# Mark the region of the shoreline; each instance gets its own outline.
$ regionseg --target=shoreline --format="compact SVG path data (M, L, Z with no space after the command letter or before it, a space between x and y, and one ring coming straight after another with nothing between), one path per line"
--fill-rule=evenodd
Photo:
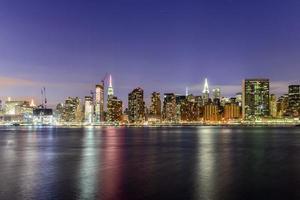
M177 124L146 124L148 125L140 124L125 124L121 125L105 124L83 125L85 124L21 124L16 123L14 124L0 124L0 127L45 127L66 128L105 128L114 127L118 128L123 127L133 128L136 127L153 128L158 127L156 128L162 127L160 128L169 127L279 127L277 128L284 127L300 127L300 123L290 123L282 124L278 123L278 124L271 123L265 124L255 123L251 123L229 124L219 124L209 123L205 123Z

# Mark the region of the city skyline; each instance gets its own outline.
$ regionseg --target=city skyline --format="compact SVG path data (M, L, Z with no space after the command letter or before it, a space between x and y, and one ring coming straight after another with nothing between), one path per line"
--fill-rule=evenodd
M300 37L298 24L300 17L298 10L300 3L296 1L274 2L263 0L258 2L227 0L221 1L217 4L207 1L192 2L188 1L115 1L105 2L93 1L83 4L79 1L45 1L41 2L31 0L24 2L15 3L8 1L0 2L1 21L0 40L0 64L1 72L0 79L1 99L8 96L19 98L27 96L39 98L40 88L46 86L48 93L48 102L52 105L61 102L69 96L78 96L83 99L95 85L100 82L106 71L114 76L114 88L116 96L125 100L127 95L134 87L143 87L148 103L152 92L164 87L163 93L172 92L184 94L187 86L191 94L200 94L204 77L208 78L211 87L220 87L224 96L229 96L241 90L239 86L244 78L269 78L271 82L271 92L280 95L284 93L289 84L298 84Z
M218 85L210 85L209 78L203 78L202 83L197 84L190 86L186 86L176 90L181 92L176 92L173 90L168 90L168 88L161 88L151 91L146 91L144 96L145 102L148 107L151 100L151 92L158 92L162 94L171 92L177 95L185 95L188 87L188 94L199 95L203 95L203 90L208 83L209 87L209 92L212 93L214 89L220 89L221 93L221 97L229 98L234 96L238 93L241 93L243 89L242 85L242 81L249 78L242 79L240 85L224 85L226 86ZM299 84L299 81L281 82L275 82L275 83L270 80L270 94L274 94L278 97L288 93L288 89L289 85ZM33 100L37 105L42 104L43 98L40 92L42 88L38 88L36 92L38 96L0 96L0 98L3 102L8 100L8 98L15 100L26 100L30 101ZM95 85L103 84L100 80L99 83L92 85L91 88L87 87L83 96L75 95L68 95L66 91L65 94L60 97L61 101L53 102L48 103L47 105L52 108L55 108L58 103L62 103L69 97L78 97L82 100L94 90ZM114 83L113 91L116 91L116 96L120 98L127 106L127 97L131 90L135 88L141 87L145 92L145 89L141 86L136 86L132 88L128 88L124 89L129 92L124 96L118 95L122 92L118 92L118 88ZM104 93L105 105L109 95L108 94L112 79L112 74L106 74L105 83ZM46 99L51 99L51 90ZM250 79L261 79L256 77Z

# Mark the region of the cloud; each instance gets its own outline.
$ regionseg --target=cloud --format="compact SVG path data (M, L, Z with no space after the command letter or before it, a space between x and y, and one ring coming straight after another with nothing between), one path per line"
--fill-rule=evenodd
M0 76L0 88L14 86L35 86L37 83L34 81L22 79L7 77Z

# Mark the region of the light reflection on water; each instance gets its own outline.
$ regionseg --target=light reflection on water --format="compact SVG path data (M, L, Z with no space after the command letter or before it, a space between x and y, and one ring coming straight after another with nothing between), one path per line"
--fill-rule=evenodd
M94 127L72 129L62 128L10 127L0 129L0 199L299 199L300 165L299 159L300 153L300 128L244 128L198 127L136 128L92 128Z

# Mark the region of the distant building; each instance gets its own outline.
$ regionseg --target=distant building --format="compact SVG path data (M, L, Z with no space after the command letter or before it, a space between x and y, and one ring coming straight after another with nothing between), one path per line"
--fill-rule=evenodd
M31 107L29 102L27 101L15 101L9 100L5 102L4 111L4 115L3 117L4 121L8 121L25 122L31 122L32 120L33 111L33 107Z
M107 91L108 93L108 98L113 97L114 93L113 87L112 84L112 77L110 74L109 79L109 86Z
M216 121L220 120L220 118L219 109L217 105L211 104L206 104L204 107L204 115L203 117L204 121Z
M135 88L128 96L128 118L130 123L143 123L145 120L145 109L144 94L143 90L140 88Z
M204 105L208 103L209 101L209 90L207 78L205 78L204 88L202 92L203 94L203 103Z
M33 113L33 123L36 124L45 124L50 125L54 123L53 112L53 110L48 108L34 108Z
M182 115L184 119L184 116L188 110L187 106L186 105L188 101L188 99L193 99L193 95L189 94L191 95L175 95L176 101L176 119L173 120L175 121L182 120L182 116L181 118Z
M243 93L240 92L236 93L235 97L236 101L236 104L237 102L239 106L242 107L242 94Z
M109 122L118 122L122 121L122 101L118 99L118 98L114 96L110 96L109 100L108 98L107 108L107 112L106 121Z
M276 105L277 114L276 116L280 118L287 116L288 116L288 94L285 94L281 96L277 99L277 107Z
M179 102L177 99L177 106L180 105L180 115L178 115L180 121L183 122L194 122L200 120L200 119L202 112L201 108L202 106L196 101L197 97L192 96L194 95L189 95L185 98L182 98Z
M91 96L85 96L84 107L84 121L87 123L91 123L93 122L94 112L94 108L93 97Z
M254 120L258 118L262 118L267 117L270 115L269 104L269 80L267 79L247 79L243 81L243 118L247 120Z
M149 113L149 120L155 122L159 122L161 119L161 104L160 93L156 92L153 92L151 95L151 103Z
M82 111L80 105L80 100L78 97L72 98L74 97L68 97L65 101L63 109L62 120L65 122L81 122L83 117L82 115Z
M270 100L269 104L270 108L270 116L274 118L278 117L277 116L277 103L276 96L275 94L271 94L270 96Z
M288 114L292 117L299 117L300 115L300 85L290 85L288 88Z
M97 84L96 86L95 103L95 122L99 123L104 121L104 88L103 84Z
M224 106L224 118L225 120L229 120L240 119L241 117L241 107L236 103L229 103Z
M220 88L214 88L212 91L213 101L215 99L219 99L220 101L221 97L221 92Z
M163 120L166 122L173 122L177 121L177 114L176 97L174 93L166 93L164 94L163 111Z

